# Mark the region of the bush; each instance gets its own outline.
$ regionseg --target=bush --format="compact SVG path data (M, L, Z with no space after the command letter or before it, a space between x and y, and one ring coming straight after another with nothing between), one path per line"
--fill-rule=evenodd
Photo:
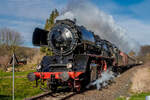
M41 62L41 61L43 57L44 55L45 57L45 54L40 52L39 50L36 50L36 54L34 54L31 58L27 60L28 64L33 64L31 65L38 64Z
M33 64L31 65L35 64L34 65L39 63L44 55L42 52L41 54L39 48L35 48L21 47L17 47L15 54L17 58L19 61L23 59L23 60L27 61L27 64ZM12 53L9 51L8 51L6 47L2 45L0 45L0 68L5 71L6 71L8 63L9 63L12 56Z
M0 68L6 71L7 70L7 66L10 60L10 57L7 55L3 56L0 56Z
M46 54L47 55L52 56L53 54L52 50L50 48L46 47L41 47L40 50L41 52Z

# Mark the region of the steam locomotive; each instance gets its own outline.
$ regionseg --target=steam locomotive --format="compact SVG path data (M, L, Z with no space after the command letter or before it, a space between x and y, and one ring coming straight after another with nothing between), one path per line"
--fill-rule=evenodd
M33 73L29 73L27 78L31 81L36 81L36 84L40 83L39 82L43 83L47 83L47 88L51 89L52 91L56 91L58 88L63 87L67 87L74 91L79 91L91 82L101 77L101 73L110 69L115 72L117 72L117 69L121 66L125 66L135 64L135 60L130 58L129 56L118 49L115 45L108 41L100 38L97 34L96 36L92 31L87 30L84 26L80 26L75 23L77 22L67 19L63 20L57 20L56 22L50 31L48 31L38 28L35 29L33 35L33 39L32 41L34 46L46 46L51 48L54 54L53 56L44 56L41 62L37 67L37 71Z

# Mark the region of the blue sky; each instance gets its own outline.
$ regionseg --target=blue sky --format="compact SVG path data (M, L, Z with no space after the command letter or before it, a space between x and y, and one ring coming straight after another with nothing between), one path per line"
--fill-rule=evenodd
M48 17L52 9L56 8L60 11L65 8L65 7L70 0L0 0L0 28L6 27L17 30L24 38L25 44L23 45L27 46L31 46L32 44L31 40L32 38L32 33L35 27L39 27L43 28L44 26L45 21ZM116 23L126 30L128 35L132 38L137 41L142 45L149 44L150 46L150 11L149 13L150 9L149 3L150 5L150 0L91 0L90 2L94 4L100 8L101 10L110 15L114 18Z

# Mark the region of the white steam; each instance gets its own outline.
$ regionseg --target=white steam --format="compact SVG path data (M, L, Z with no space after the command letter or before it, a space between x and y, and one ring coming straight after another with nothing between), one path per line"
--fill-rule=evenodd
M127 36L126 31L117 25L115 23L113 17L105 13L99 9L99 8L85 0L80 0L76 2L70 2L66 8L66 9L62 15L58 17L57 18L56 20L66 19L70 19L73 20L75 18L77 22L75 22L79 25L82 25L86 27L87 29L92 31L96 34L97 34L102 38L108 40L113 43L118 47L125 52L128 52L132 50L137 51L138 51L139 47L138 43L134 41Z
M115 76L114 75L112 71L108 71L108 69L106 72L102 72L101 77L96 80L93 82L92 82L88 85L87 86L88 89L90 86L96 86L96 87L98 90L102 88L103 87L107 86L109 82L109 81L113 80Z

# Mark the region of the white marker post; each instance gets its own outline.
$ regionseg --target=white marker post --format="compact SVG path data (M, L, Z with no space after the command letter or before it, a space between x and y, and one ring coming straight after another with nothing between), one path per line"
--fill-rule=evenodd
M146 99L144 100L150 100L150 96L146 96Z
M14 76L15 64L15 56L13 52L13 90L12 91L13 95L11 96L13 96L13 100L14 100Z

